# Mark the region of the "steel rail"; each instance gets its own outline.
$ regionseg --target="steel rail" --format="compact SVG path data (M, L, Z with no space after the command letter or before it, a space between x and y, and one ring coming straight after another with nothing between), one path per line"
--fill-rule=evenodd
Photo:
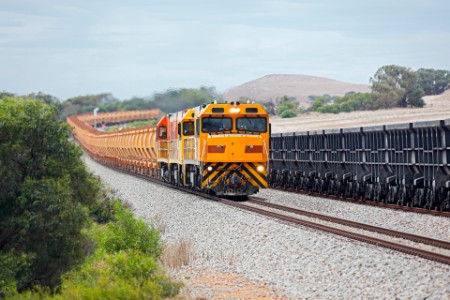
M292 188L274 187L270 187L271 189L288 192L317 197L335 200L363 205L367 205L377 207L416 213L443 217L450 218L450 211L444 211L432 210L416 207L404 206L396 204L382 202L372 201L365 201L360 199L346 198L334 195L325 195L320 193L308 191L301 190L297 190Z
M416 256L433 261L445 264L450 265L450 256L445 255L404 245L357 233L340 229L325 225L312 222L266 210L246 205L242 203L221 199L220 202L230 206L253 212L276 219L299 225L300 225L349 238L389 249Z
M387 235L394 237L401 238L415 242L433 246L436 247L450 250L450 242L442 240L434 239L426 237L408 233L398 231L376 226L344 219L321 214L285 206L260 200L251 196L247 202L252 203L296 214L319 219L343 225L366 230L369 231Z

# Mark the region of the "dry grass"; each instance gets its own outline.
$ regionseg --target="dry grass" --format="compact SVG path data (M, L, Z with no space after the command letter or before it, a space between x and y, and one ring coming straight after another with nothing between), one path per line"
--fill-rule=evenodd
M169 268L174 269L178 269L185 265L188 265L192 257L193 250L193 246L191 241L185 239L181 239L173 244L169 244L164 247L164 251L162 257L162 261L163 265Z
M273 133L304 131L339 128L346 128L364 126L385 125L389 124L414 122L419 121L440 120L450 118L450 90L440 95L423 97L426 104L425 108L398 108L373 111L357 111L348 113L330 114L313 113L305 114L300 114L297 118L281 119L278 117L271 118L272 128Z
M165 234L166 233L167 225L164 219L161 215L155 215L153 218L153 223L156 228L161 234Z

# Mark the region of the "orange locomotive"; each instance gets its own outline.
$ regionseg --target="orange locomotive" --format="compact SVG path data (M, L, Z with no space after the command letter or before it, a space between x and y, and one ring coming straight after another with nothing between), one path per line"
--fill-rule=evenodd
M155 128L147 128L131 130L125 132L105 133L98 132L83 122L76 116L69 118L68 123L74 127L74 133L81 145L100 161L161 179L174 184L189 187L218 195L229 196L245 196L253 194L267 186L270 127L268 115L260 104L243 104L231 102L232 103L212 103L163 116Z

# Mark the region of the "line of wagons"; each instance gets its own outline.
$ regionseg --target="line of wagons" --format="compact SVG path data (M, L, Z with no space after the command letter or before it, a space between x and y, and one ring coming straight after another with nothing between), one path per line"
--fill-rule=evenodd
M444 120L376 126L276 134L271 134L270 145L270 168L269 179L270 185L286 187L327 194L420 207L443 210L450 208L450 119Z

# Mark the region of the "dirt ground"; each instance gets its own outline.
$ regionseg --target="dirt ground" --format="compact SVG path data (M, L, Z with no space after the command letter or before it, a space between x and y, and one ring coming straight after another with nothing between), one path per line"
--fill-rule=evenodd
M345 128L376 125L381 125L422 121L450 119L450 90L438 96L428 96L424 98L426 104L424 108L399 108L386 110L368 111L363 111L335 114L330 114L312 113L299 115L295 118L283 119L276 117L271 117L272 129L273 133L317 130L337 128Z
M266 283L254 281L237 274L221 273L208 270L203 270L193 269L186 266L183 270L173 271L172 275L175 279L184 283L184 286L176 299L197 300L231 300L246 299L250 300L265 299L278 300L285 299L277 293L276 288Z

